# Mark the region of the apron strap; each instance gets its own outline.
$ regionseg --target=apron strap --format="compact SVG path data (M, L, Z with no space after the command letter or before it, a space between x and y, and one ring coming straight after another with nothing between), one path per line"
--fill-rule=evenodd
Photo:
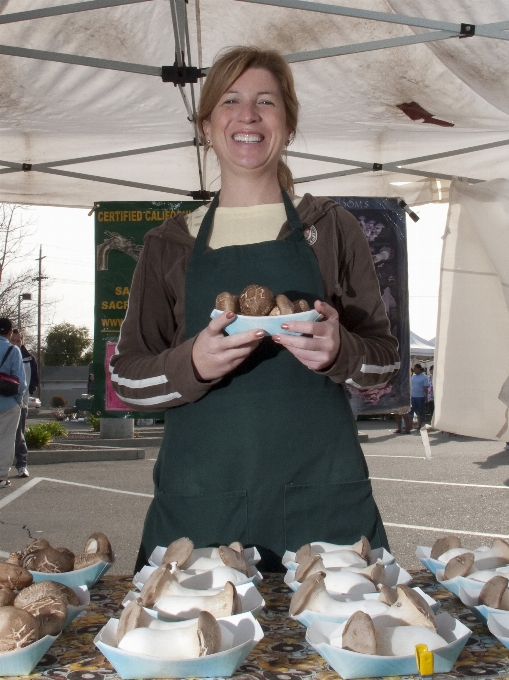
M204 217L199 230L194 248L194 252L201 253L205 252L212 227L215 213L219 200L219 192L217 192ZM303 238L304 226L290 198L285 190L281 188L282 195L286 213L291 232L288 236L286 240L298 241Z
M219 192L217 192L209 208L202 221L195 243L194 252L201 253L205 252L213 223L214 216L219 200Z

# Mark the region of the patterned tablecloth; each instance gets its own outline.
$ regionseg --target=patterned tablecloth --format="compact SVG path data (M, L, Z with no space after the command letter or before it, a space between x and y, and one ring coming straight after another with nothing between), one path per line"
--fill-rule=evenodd
M258 618L266 635L234 676L240 680L336 680L340 678L328 665L305 641L305 628L288 617L288 607L291 591L284 585L281 574L267 576L258 587L267 603ZM31 678L52 678L56 680L120 680L118 676L93 643L94 637L110 617L119 615L122 601L127 591L132 589L132 577L106 575L91 591L91 604L60 637L34 670ZM509 679L509 650L499 643L456 597L440 587L428 571L413 571L414 582L441 603L441 609L457 617L473 631L451 674L435 675L435 679L481 676L485 678Z

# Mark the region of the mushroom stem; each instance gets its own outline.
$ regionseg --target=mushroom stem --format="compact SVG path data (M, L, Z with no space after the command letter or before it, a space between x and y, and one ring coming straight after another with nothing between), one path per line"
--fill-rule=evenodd
M348 551L357 553L368 565L371 561L371 548L368 539L364 536L362 536L356 543L348 545L339 545L327 543L313 544L306 544L297 550L295 557L295 562L300 563L303 558L316 554L324 555L324 554L332 552L341 552Z
M126 632L118 643L118 648L139 654L169 660L181 660L197 658L219 652L221 645L221 629L214 617L207 612L201 612L196 621L187 626L164 630L158 630L150 628L135 628Z
M367 573L358 573L357 570L346 568L334 570L328 570L323 567L322 555L315 555L303 560L295 572L295 581L302 582L308 575L322 572L325 576L325 583L327 590L339 593L345 593L350 591L357 586L356 590L358 593L377 592L373 583L383 583L385 580L385 568L380 564L376 564L369 567ZM368 587L362 591L358 589L364 584Z
M356 611L363 611L373 615L381 614L388 610L388 606L377 600L359 600L351 602L341 602L335 599L327 592L324 580L324 576L322 572L310 575L293 595L290 604L290 615L294 616L306 610L323 613L332 616L348 617Z
M200 611L206 611L212 614L217 618L232 615L236 591L234 585L228 581L223 590L215 595L207 596L191 596L187 597L180 595L163 596L156 601L154 608L165 617L172 620L177 620L188 619L197 617Z

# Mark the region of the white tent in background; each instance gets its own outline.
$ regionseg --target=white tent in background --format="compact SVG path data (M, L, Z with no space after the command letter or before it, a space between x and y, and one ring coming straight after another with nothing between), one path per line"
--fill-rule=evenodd
M434 339L428 341L422 338L410 330L410 353L411 357L433 357L435 349L435 343Z
M509 176L509 30L509 6L505 0L349 0L351 7L298 0L86 0L0 0L0 201L50 205L87 206L102 200L181 200L193 191L218 189L217 169L211 159L205 164L193 122L200 86L189 82L199 80L219 50L231 44L248 44L278 48L292 65L302 109L299 133L288 157L301 194L308 191L316 195L402 196L411 204L447 199L450 178L460 175L474 182Z

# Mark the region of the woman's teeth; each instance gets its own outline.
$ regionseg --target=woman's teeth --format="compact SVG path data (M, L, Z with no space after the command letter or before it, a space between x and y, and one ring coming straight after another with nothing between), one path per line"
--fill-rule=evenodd
M254 143L261 142L262 140L262 136L253 134L239 134L233 136L234 141L239 142L250 143Z

